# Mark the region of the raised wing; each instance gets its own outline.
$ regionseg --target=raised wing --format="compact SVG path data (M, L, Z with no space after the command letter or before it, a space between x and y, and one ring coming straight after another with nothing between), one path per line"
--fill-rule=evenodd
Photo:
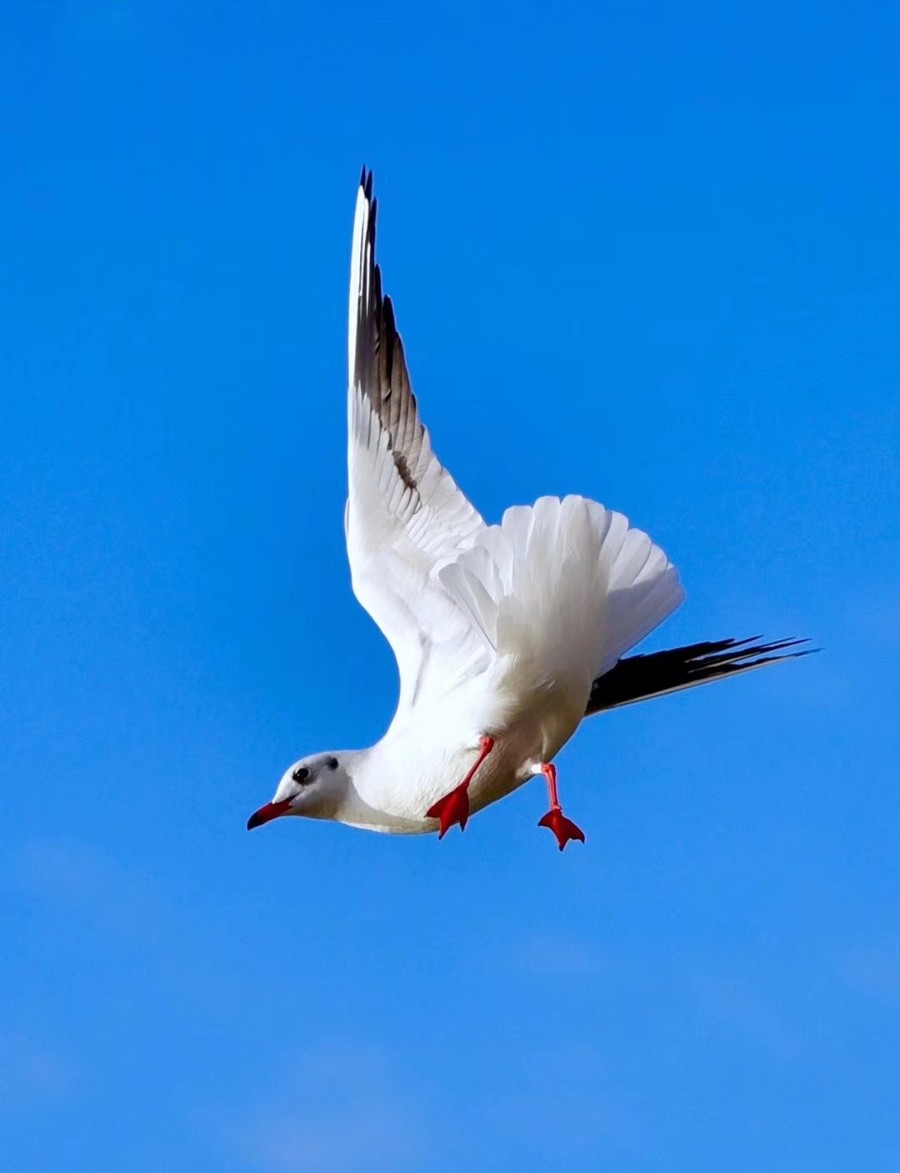
M427 430L421 423L390 298L383 296L380 267L375 263L376 202L372 196L372 174L363 171L357 196L351 262L348 339L348 457L349 491L345 520L348 554L355 594L388 639L397 659L401 684L400 707L414 703L424 670L437 644L452 646L471 639L470 625L435 576L434 569L466 547L485 523L434 455Z

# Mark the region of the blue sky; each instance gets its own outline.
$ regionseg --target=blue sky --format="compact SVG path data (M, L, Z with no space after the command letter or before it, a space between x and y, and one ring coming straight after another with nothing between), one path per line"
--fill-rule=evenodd
M898 18L889 6L485 4L317 5L50 0L4 7L0 22L0 267L2 606L0 739L6 823L0 860L0 1131L6 1162L18 1171L302 1173L585 1170L804 1173L895 1170L900 1162L900 952L897 676L900 647L900 225ZM582 492L630 514L680 565L689 599L647 647L734 635L810 635L828 651L798 664L591 720L558 759L565 804L589 838L560 855L536 823L546 804L540 783L475 817L464 835L402 840L292 819L248 836L243 823L298 755L377 739L393 711L396 683L390 652L351 594L342 535L346 284L355 183L363 161L376 170L381 250L421 403L441 457L487 518L544 493Z

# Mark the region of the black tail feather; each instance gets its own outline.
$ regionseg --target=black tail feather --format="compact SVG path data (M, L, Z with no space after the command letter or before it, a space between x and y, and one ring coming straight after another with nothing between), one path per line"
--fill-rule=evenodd
M673 692L768 665L811 654L819 649L787 650L809 642L805 639L786 639L769 643L758 643L760 636L741 640L731 639L704 642L654 653L636 655L622 659L608 672L594 681L585 716L602 711Z

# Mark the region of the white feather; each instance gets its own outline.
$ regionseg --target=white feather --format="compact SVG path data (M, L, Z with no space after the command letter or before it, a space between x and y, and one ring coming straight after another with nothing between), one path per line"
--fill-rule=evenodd
M436 458L411 389L404 351L375 260L375 212L370 175L364 173L357 198L351 257L348 339L348 500L344 519L354 591L395 650L400 676L400 698L394 720L384 737L370 749L313 757L303 776L325 779L308 787L293 767L283 777L276 801L292 803L291 811L392 832L421 833L437 828L428 811L470 771L486 734L496 741L468 788L473 811L509 793L555 756L583 719L594 680L676 608L684 596L676 572L663 552L621 515L583 497L542 497L533 505L508 508L500 524L488 527Z
M680 605L684 595L674 567L643 531L629 527L626 517L584 498L571 496L563 500L545 496L532 506L508 509L500 526L489 526L475 537L473 545L439 571L441 582L500 657L513 655L533 665L544 680L583 692L586 700L592 681Z
M487 787L506 770L506 788L522 781L523 762L536 754L554 754L583 717L593 680L677 607L683 597L677 574L661 550L622 516L582 497L541 498L533 505L508 508L499 526L487 526L434 455L410 387L399 335L391 335L392 309L382 298L374 254L374 219L369 191L362 185L357 202L349 300L348 493L346 532L354 591L394 648L401 677L400 700L392 727L368 760L370 800L412 819L430 793L437 798L448 763L471 750L484 730L506 728L502 758L495 754L483 773ZM400 780L385 781L384 765L396 759L421 773L417 799L405 792ZM384 368L385 347L393 346L393 370Z

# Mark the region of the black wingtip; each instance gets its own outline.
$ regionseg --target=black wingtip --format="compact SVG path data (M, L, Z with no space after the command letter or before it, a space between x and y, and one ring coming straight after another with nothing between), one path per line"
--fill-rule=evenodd
M760 667L806 656L822 650L800 646L811 642L805 638L788 638L765 643L758 636L748 639L729 639L705 642L655 653L639 654L622 659L608 672L594 681L586 715L713 681Z
M371 201L373 188L373 172L364 165L363 165L360 176L359 185L366 198Z
M385 295L383 299L383 319L385 331L387 336L392 339L396 334L396 324L392 301L389 295Z

